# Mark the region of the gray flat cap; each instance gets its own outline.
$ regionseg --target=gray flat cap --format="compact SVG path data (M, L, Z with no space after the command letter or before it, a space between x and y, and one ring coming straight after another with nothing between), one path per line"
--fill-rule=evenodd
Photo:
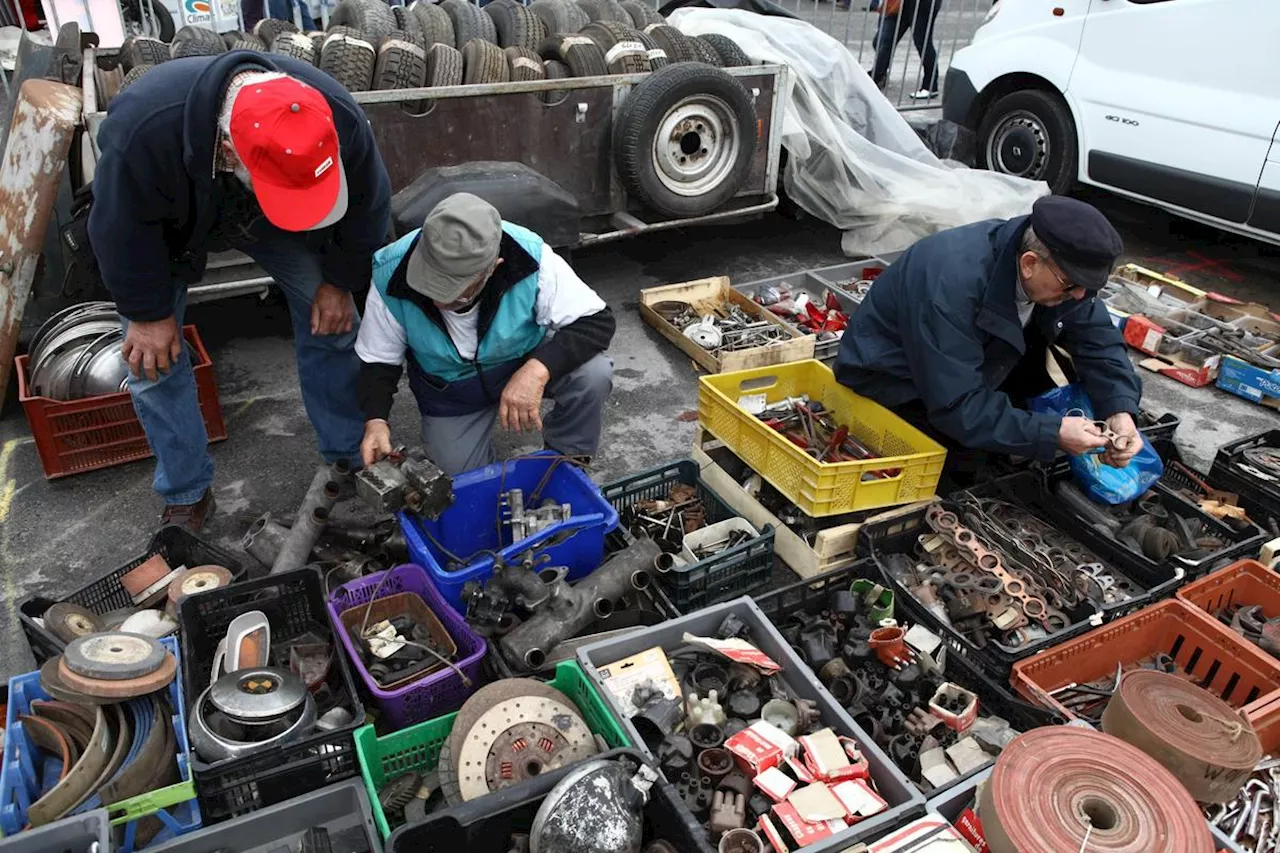
M432 300L445 304L455 302L466 290L498 257L502 237L501 218L495 207L477 196L467 193L456 193L440 201L426 217L421 234L407 265L406 278L410 287Z

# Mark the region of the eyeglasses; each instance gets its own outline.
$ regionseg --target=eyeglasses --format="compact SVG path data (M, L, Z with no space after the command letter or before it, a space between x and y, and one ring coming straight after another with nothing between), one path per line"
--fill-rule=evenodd
M1050 262L1048 258L1040 257L1041 261L1058 283L1063 294L1068 294L1075 290L1084 289L1082 286L1073 284L1066 276L1058 271L1054 264Z

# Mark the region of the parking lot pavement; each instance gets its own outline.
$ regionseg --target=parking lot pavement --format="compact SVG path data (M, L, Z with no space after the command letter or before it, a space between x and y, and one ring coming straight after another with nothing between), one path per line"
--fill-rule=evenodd
M695 428L696 372L691 361L641 322L637 309L640 288L725 274L738 283L843 261L837 231L811 220L798 223L772 216L750 223L656 234L576 254L574 267L611 305L619 324L611 351L616 370L602 447L591 474L601 483L687 454ZM138 555L155 528L161 505L150 489L152 464L145 461L50 482L44 479L20 408L11 398L0 419L0 654L0 674L7 676L28 670L31 662L16 619L18 602L37 591L63 596ZM213 358L229 439L215 446L217 514L206 529L210 539L233 547L253 518L266 511L290 519L319 461L298 391L286 312L281 302L249 298L192 307L188 321L197 324ZM1196 284L1242 297L1280 302L1280 252L1183 223L1151 210L1103 198L1100 203L1126 236L1127 256L1155 269L1171 269ZM1184 419L1179 438L1195 465L1207 466L1217 445L1275 423L1275 414L1211 388L1195 390L1144 372L1150 411L1178 411ZM416 411L407 389L401 389L392 418L394 441L413 444L416 437ZM503 453L540 446L535 437L502 436L498 446Z

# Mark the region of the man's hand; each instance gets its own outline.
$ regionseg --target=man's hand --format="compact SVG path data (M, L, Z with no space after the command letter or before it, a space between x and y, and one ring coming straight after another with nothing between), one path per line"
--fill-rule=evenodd
M499 405L499 421L503 428L514 432L541 430L540 406L545 388L550 378L550 373L544 364L536 359L530 358L509 380L502 393Z
M157 379L159 373L166 373L181 355L182 339L175 317L171 316L159 321L130 321L122 346L122 354L134 376L146 378L153 381Z
M389 424L385 420L379 419L367 420L364 426L364 435L361 444L361 455L363 463L366 467L371 466L392 452Z
M1114 446L1109 446L1102 458L1105 463L1116 468L1124 468L1143 446L1142 439L1132 417L1128 413L1120 412L1111 416L1106 421L1111 430L1121 437L1116 441Z
M1070 455L1078 456L1097 448L1105 447L1107 443L1093 421L1087 418L1079 417L1063 417L1058 436L1058 447Z
M325 336L350 332L353 326L355 304L351 294L330 284L322 283L316 290L311 309L311 334Z

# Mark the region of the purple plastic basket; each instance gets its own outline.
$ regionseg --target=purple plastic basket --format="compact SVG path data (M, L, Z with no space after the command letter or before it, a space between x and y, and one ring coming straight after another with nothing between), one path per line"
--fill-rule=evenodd
M340 637L348 656L389 723L397 729L457 710L469 695L480 686L480 668L487 649L485 641L471 630L463 618L446 602L432 583L425 569L415 564L405 564L390 570L390 577L378 588L385 573L376 573L343 585L330 593L327 606L334 631ZM442 622L458 647L457 666L471 681L466 685L454 669L446 668L404 686L390 690L381 688L368 672L354 642L342 624L340 615L349 609L370 602L376 590L380 598L403 592L418 594Z

